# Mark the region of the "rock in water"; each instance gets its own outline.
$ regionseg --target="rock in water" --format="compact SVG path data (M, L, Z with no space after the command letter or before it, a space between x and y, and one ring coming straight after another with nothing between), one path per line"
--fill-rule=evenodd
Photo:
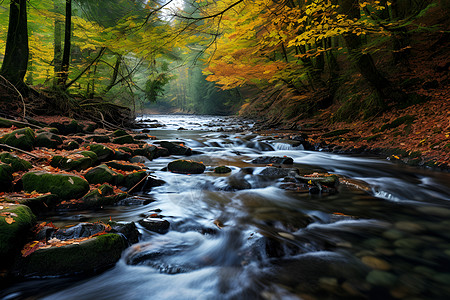
M165 220L158 218L147 218L139 221L140 226L141 225L148 230L163 234L168 232L169 226L170 228L170 223L166 220Z
M232 172L231 168L230 168L226 166L219 166L214 169L214 173L220 174L224 174Z
M275 157L263 156L252 160L251 163L256 164L293 164L293 159L290 157Z
M176 160L169 163L167 169L168 167L168 170L176 173L187 174L200 174L204 172L205 170L205 165L202 163L189 160Z
M122 251L127 247L127 243L121 235L113 233L109 233L84 240L80 242L76 242L58 247L43 248L39 249L25 257L21 257L16 263L13 272L15 275L27 277L35 276L39 277L52 276L72 275L85 272L90 272L106 268L113 265L120 259Z

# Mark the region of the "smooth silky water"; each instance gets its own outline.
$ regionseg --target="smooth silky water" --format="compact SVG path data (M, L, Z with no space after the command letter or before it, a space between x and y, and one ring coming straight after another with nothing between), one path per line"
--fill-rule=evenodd
M163 140L177 140L202 153L188 158L205 163L208 171L199 175L184 175L161 171L174 157L159 158L147 164L149 169L167 184L152 189L148 194L155 201L143 206L116 206L93 212L89 211L61 214L51 218L56 225L62 226L82 221L109 220L135 222L157 209L172 224L167 234L153 233L137 225L142 235L139 243L129 247L116 266L98 275L78 278L57 278L37 279L15 284L1 293L3 299L321 299L449 299L450 292L450 175L394 164L384 159L307 151L275 143L267 138L251 134L252 124L225 117L201 116L142 116L143 124L153 124L151 120L157 120L166 127L152 129L151 134ZM257 174L265 167L252 165L248 162L259 156L289 156L303 173L328 172L340 175L353 184L340 185L336 194L315 195L285 191L279 187L283 179L271 179ZM228 191L227 175L215 175L213 168L220 165L228 165L236 175L241 168L252 167L254 172L240 178L251 184L251 189Z

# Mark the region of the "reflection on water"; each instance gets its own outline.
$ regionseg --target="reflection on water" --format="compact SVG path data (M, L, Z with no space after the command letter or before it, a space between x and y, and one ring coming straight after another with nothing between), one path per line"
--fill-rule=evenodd
M155 201L143 206L122 206L107 208L98 212L78 212L73 215L55 216L55 221L65 225L81 214L87 220L107 219L111 216L117 221L137 221L150 211L161 209L161 215L171 223L170 231L164 235L156 234L139 227L142 233L141 242L127 249L115 267L97 276L75 279L47 279L16 284L0 294L7 299L43 298L48 299L447 299L450 294L450 202L449 174L416 169L395 165L385 160L300 150L278 144L267 138L246 133L212 132L221 129L249 129L251 124L232 124L234 119L210 117L182 116L143 116L146 121L156 119L167 126L153 130L152 134L162 139L179 139L200 153L190 157L207 165L207 172L199 175L183 175L160 171L174 158L161 158L148 163L154 175L166 181L165 185L153 189L149 194ZM264 167L248 163L254 158L262 155L293 157L295 167L306 173L329 171L339 175L356 184L340 185L336 194L311 194L289 192L279 188L283 178L270 178L259 175ZM237 181L249 183L245 189L227 189L229 176L236 176ZM217 175L212 172L213 167L226 164L232 168L232 175ZM240 173L241 168L249 168L247 172ZM176 130L181 127L188 130Z

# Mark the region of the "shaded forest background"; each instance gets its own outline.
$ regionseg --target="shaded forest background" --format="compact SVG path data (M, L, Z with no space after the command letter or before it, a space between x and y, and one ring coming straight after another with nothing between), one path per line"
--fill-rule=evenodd
M3 62L1 73L2 108L19 115L49 113L47 106L51 102L51 111L82 116L87 112L96 111L99 118L104 118L102 112L128 106L132 112L151 111L215 114L239 113L244 116L263 118L273 125L290 124L328 110L328 118L334 122L371 119L392 108L401 108L435 99L448 100L449 0L409 0L377 1L336 0L328 1L266 0L248 1L240 0L210 1L54 0L16 0L0 2L0 58ZM26 71L17 65L6 66L6 46L11 12L24 13L25 6L27 43Z

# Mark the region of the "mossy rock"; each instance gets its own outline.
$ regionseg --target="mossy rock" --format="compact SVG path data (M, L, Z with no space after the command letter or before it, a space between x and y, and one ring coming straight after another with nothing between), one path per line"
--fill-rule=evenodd
M73 120L69 122L66 121L66 122L59 123L61 122L54 122L49 124L49 127L52 127L57 128L60 133L64 135L78 133L83 132L83 127L75 120Z
M143 179L147 176L147 172L145 171L141 171L139 172L131 173L125 177L125 181L124 186L128 188L129 189L133 187L137 184L142 181L141 185L144 185Z
M27 235L36 222L35 217L28 206L5 203L0 203L0 267L3 267L11 262L11 258L22 248L26 241Z
M153 139L153 137L146 133L138 133L140 134L136 134L133 136L135 140L142 140Z
M32 164L31 163L16 156L8 152L3 152L1 153L0 154L0 161L11 166L13 170L13 172L22 171L26 171L32 168Z
M83 131L89 133L93 133L98 127L98 125L96 123L92 122L93 123L88 123L83 126L82 127Z
M112 134L113 137L119 137L129 135L125 130L119 129L117 130L115 130Z
M24 198L19 196L11 197L5 196L4 200L10 203L16 203L28 206L34 214L38 215L46 212L54 208L60 201L59 197L55 195L51 194L46 194L31 198Z
M87 169L94 165L97 160L97 157L95 153L91 151L84 151L75 153L66 157L58 156L54 156L51 160L50 165L54 167L69 171L70 170L74 170L79 171Z
M135 143L135 142L134 138L130 135L127 134L127 135L120 136L113 139L112 138L112 143L117 144L131 144Z
M110 149L110 148L100 144L90 144L88 147L90 151L91 151L97 154L98 160L102 161L106 161L110 159L114 156L114 150Z
M188 160L177 160L170 162L167 167L169 171L176 172L174 173L189 174L200 174L204 172L205 170L205 165L199 162L192 161Z
M337 175L331 174L317 174L319 175L309 176L305 176L297 175L294 177L302 182L309 183L311 183L310 182L316 185L323 184L331 187L336 186L338 185L339 181L339 179Z
M47 132L55 134L59 134L59 132L57 128L51 127L47 127L40 129L36 130L36 133L40 133Z
M74 140L68 140L64 142L61 148L67 150L72 150L79 149L80 147L80 143Z
M34 131L28 127L25 128L16 130L8 134L3 135L0 139L0 143L1 143L14 147L24 150L29 151L33 149L34 141L35 143L35 138Z
M111 140L108 136L104 135L95 135L87 137L87 139L97 143L110 143L111 141Z
M416 117L411 115L406 115L401 117L400 117L389 123L382 126L381 127L379 131L382 132L386 130L395 128L403 124L412 124Z
M110 184L118 186L118 185L122 185L124 181L124 175L121 174L114 171L110 169L107 165L103 164L88 171L84 176L89 183L92 184L99 184L110 183Z
M226 166L219 166L214 169L214 173L220 174L224 174L232 172L232 169Z
M166 141L161 141L160 144L161 147L168 149L169 153L172 155L192 155L192 150L189 148L181 144L178 144Z
M161 157L165 157L170 156L170 153L168 149L161 147L157 147L156 150L154 157L155 158Z
M35 147L43 147L52 149L56 149L59 145L63 144L63 142L62 138L58 135L48 132L44 132L37 134L37 135L35 139Z
M121 200L127 197L126 193L114 194L114 188L107 184L103 184L98 188L92 191L87 194L81 199L83 203L82 205L84 209L91 208L99 208L106 205L112 205Z
M14 179L12 173L13 175L13 169L10 165L6 164L0 163L0 191L8 191L12 186L12 182Z
M132 154L120 150L116 150L114 155L113 158L114 160L119 161L130 161L131 157L132 159Z
M78 176L66 174L56 174L40 171L38 172L30 172L23 175L22 179L24 191L29 192L36 191L40 193L49 193L56 195L62 199L76 199L81 197L89 191L89 183L84 179Z
M137 149L134 149L133 154L133 156L137 156L138 155L147 157L150 161L151 160L156 156L157 147L153 145L146 144L142 147Z
M250 162L253 164L293 164L293 159L290 157L284 156L286 157L279 157L263 156L254 159Z
M3 118L0 118L0 128L9 128L13 126L18 127L16 128L21 128L27 126L21 123L17 122L16 122L12 120L8 120Z
M71 275L99 270L112 266L120 259L123 250L127 247L127 243L121 235L113 233L109 233L92 238L81 242L59 247L53 247L45 249L39 249L26 257L21 257L16 264L13 273L18 276L29 277L33 276L38 277L52 276Z
M108 166L108 167L119 170L124 171L141 171L142 169L142 167L135 165L125 164L118 161L112 161L104 163Z

